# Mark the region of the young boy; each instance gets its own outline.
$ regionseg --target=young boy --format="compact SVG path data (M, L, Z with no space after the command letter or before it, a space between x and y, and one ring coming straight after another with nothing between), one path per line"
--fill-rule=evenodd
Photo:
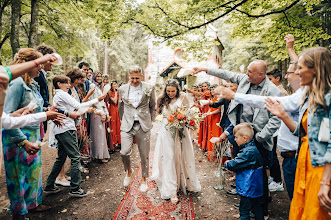
M263 166L262 158L253 141L254 131L252 127L249 123L242 123L236 126L235 126L233 131L235 138L235 140L239 147L239 152L235 158L225 163L225 168L235 172L236 174L236 188L237 192L241 197L239 209L240 215L240 220L250 220L250 210L252 210L255 215L255 219L262 220L264 219L263 209L262 207L261 198L263 194L263 176L262 172Z
M72 197L84 197L88 195L85 191L80 188L81 179L79 167L80 163L80 153L78 148L77 137L77 133L74 120L68 117L62 122L66 123L61 127L54 127L53 132L58 142L58 156L54 164L51 172L47 180L47 183L44 192L47 194L51 194L56 193L60 191L60 189L54 185L56 178L60 172L65 161L67 156L71 159L71 167L70 176L71 178L69 195ZM53 78L53 85L55 89L55 95L53 99L53 103L61 109L67 112L71 112L85 106L90 106L97 103L102 100L107 96L105 95L84 103L80 103L75 99L69 95L68 91L70 87L70 77L60 75Z

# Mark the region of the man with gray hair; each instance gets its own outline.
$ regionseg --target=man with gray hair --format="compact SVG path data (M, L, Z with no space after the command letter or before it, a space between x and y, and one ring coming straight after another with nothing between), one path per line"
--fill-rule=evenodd
M130 80L129 83L124 85L119 88L119 111L121 122L121 151L120 151L126 174L123 185L126 187L130 184L133 174L133 170L130 161L130 156L132 152L132 146L134 138L136 138L141 160L142 177L140 189L141 192L146 192L148 188L147 186L146 179L149 173L149 162L150 140L151 130L153 126L152 123L155 118L155 107L156 103L154 86L141 81L143 77L142 70L139 66L132 66L129 70L129 76Z
M254 138L255 143L263 159L264 172L263 173L263 187L264 191L263 196L263 201L264 215L268 217L268 182L267 171L270 165L269 155L273 147L273 142L272 138L274 133L277 131L280 126L281 121L275 116L265 109L256 109L247 105L243 105L233 101L231 101L227 113L232 125L229 126L224 133L220 136L221 140L225 140L227 136L233 133L233 127L238 124L246 122L252 125L255 133ZM237 93L251 94L267 96L281 96L282 94L280 90L270 81L266 75L267 66L264 60L256 60L249 64L246 74L237 73L219 69L194 68L193 76L204 70L207 74L215 76L239 85L237 91Z

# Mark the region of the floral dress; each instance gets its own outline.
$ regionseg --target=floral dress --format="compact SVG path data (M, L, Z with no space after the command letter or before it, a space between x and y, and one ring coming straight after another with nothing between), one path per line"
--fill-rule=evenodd
M18 147L17 143L21 142L22 138L32 142L40 140L40 124L38 123L33 125L18 129L2 130L3 140L2 138L6 177L8 196L10 203L10 211L14 214L24 215L27 214L29 209L35 208L42 203L42 176L41 151L33 155L29 155L22 147ZM5 106L5 112L9 114L27 105L32 100L39 106L35 109L35 113L43 111L43 100L39 92L37 83L34 80L28 87L20 76L10 83Z

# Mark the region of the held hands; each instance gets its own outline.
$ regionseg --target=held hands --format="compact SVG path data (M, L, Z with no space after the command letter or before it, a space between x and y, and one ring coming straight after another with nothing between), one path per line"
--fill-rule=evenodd
M294 36L291 34L287 34L284 39L285 42L286 40L286 48L289 49L293 49L294 41L295 43Z
M281 102L277 100L275 101L269 98L268 97L265 101L266 109L276 116L280 118L284 117L287 114L285 110L284 106Z
M23 147L26 152L30 155L33 155L37 153L40 149L40 147L36 146L35 147L33 143L28 141Z
M191 75L195 76L200 72L204 72L202 71L207 72L207 68L202 68L196 67L192 69L194 70L191 74Z

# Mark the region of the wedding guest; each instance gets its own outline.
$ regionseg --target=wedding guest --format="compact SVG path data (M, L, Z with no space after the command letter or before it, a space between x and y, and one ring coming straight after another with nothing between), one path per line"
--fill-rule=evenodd
M104 74L103 77L103 84L104 86L108 84L109 84L110 80L109 82L109 76L106 74Z
M96 112L91 114L90 131L91 142L90 143L90 156L95 159L99 160L102 163L107 163L110 156L109 155L107 142L106 137L105 122L109 120L109 114L104 101L100 101L99 103L95 104ZM91 100L103 95L102 94L102 86L103 88L102 80L102 76L101 72L95 72L92 78L92 84L90 85L90 89L95 89L93 94L91 96Z
M87 71L86 76L87 80L89 80L89 82L92 82L92 78L94 73L93 69L90 67L89 68Z
M70 87L68 91L68 92L77 102L81 103L81 100L79 95L78 92L77 86L84 80L84 76L82 72L80 69L74 68L65 75L70 78ZM85 116L79 116L81 117L77 120L75 122L77 133L78 138L83 138L88 136L87 131L86 118L83 117ZM89 144L86 140L85 145L85 147L81 147L84 149L80 152L84 155L89 155Z
M330 136L330 132L322 122L324 118L331 119L331 75L330 71L331 67L331 51L325 48L319 47L315 47L303 51L299 56L297 73L299 73L301 86L307 86L306 93L300 106L299 123L295 123L286 112L283 105L279 102L270 101L267 105L267 109L282 119L291 131L298 135L300 148L299 150L293 197L291 204L289 219L330 219L331 205L330 191L331 181L331 151L330 147L331 141ZM324 140L318 135L326 130Z
M110 107L109 105L111 120L112 136L113 144L115 147L115 149L120 149L121 143L120 128L121 124L119 116L118 104L119 100L118 86L116 81L112 81L111 84L111 89L108 93L110 98Z
M22 219L27 214L29 210L44 211L51 207L42 205L42 176L41 155L40 148L34 146L34 142L40 141L40 122L26 127L7 130L5 128L2 132L2 138L4 157L4 162L6 174L6 179L8 191L8 197L10 201L10 210L13 215L13 219ZM35 67L27 72L22 76L10 82L7 94L4 111L9 114L23 107L25 107L31 102L35 103L35 113L43 112L43 101L38 89L38 84L32 79L39 75L40 66L35 61ZM25 48L19 50L12 63L13 64L25 63L42 57L42 54L31 48Z
M46 108L52 106L49 101L49 89L48 87L46 77L47 79L47 73L48 71L52 71L52 63L48 62L43 65L43 69L40 70L39 75L39 76L34 79L38 84L40 89L40 93L44 101L43 107ZM36 50L44 55L49 54L55 53L56 52L54 48L45 44L40 44L36 49ZM47 129L47 121L46 121L41 125L43 125L43 129L40 130L45 132L43 133L41 135L41 139L43 139L44 133L46 133Z
M255 144L253 139L254 133L253 127L248 123L242 123L235 126L233 132L235 136L235 140L240 148L239 152L235 158L229 161L225 161L225 168L230 170L236 172L236 188L237 192L240 196L240 205L239 207L240 219L250 220L250 211L252 210L255 215L255 219L264 220L262 204L263 188L263 176L262 172L263 166L263 160Z
M213 143L209 142L212 137L218 137L222 134L222 129L216 125L220 122L220 121L222 114L221 109L219 108L214 108L210 107L210 109L202 116L206 119L204 120L207 124L207 136L203 142L203 147L204 145L208 152L208 160L212 160L212 158L214 155L214 148ZM214 89L218 86L213 84L210 88L211 93L211 97L210 101L215 103L218 99L219 92L218 95Z
M273 70L269 72L267 72L267 76L271 82L275 84L278 88L279 89L281 90L283 96L287 96L288 94L288 93L284 88L282 82L282 72L280 70L276 69Z
M57 157L50 174L48 177L45 189L45 193L52 194L57 193L61 190L54 185L56 178L60 172L65 161L67 156L71 159L71 168L70 175L71 179L70 184L70 189L69 196L78 198L87 196L87 194L84 190L80 188L81 179L79 167L80 165L80 153L78 147L77 137L77 133L75 123L73 119L68 117L64 121L64 126L60 127L54 127L53 130L55 137L58 142L58 157ZM97 103L103 100L106 96L101 96L88 102L80 103L68 93L71 86L69 77L65 76L58 75L53 78L53 85L56 90L55 95L53 99L54 104L65 111L70 112L83 107L87 107ZM78 75L82 73L78 70Z

